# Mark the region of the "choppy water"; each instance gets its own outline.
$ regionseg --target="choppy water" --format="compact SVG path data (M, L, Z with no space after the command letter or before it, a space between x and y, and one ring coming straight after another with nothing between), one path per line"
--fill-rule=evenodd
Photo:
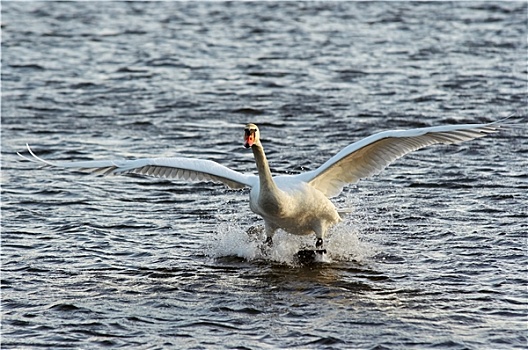
M428 148L401 159L379 176L348 189L336 201L355 210L328 239L329 262L312 266L297 266L290 257L304 242L280 233L275 248L264 257L245 233L246 228L260 222L247 206L247 194L206 183L191 184L136 177L99 178L61 170L46 170L18 161L16 154L28 141L41 156L56 160L185 155L215 160L240 171L254 171L252 155L241 147L243 123L258 122L274 173L286 173L315 168L347 144L381 130L456 123L493 121L512 113L527 114L527 2L382 3L378 2L302 3L246 3L2 2L2 349L126 347L140 349L173 348L215 349L310 348L408 349L413 348L488 349L527 348L527 241L528 145L525 121L517 127L461 146Z

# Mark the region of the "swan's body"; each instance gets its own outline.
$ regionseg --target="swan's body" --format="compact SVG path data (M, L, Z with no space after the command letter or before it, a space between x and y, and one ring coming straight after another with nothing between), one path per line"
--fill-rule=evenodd
M336 208L329 198L338 195L346 184L350 184L379 173L392 162L406 154L429 145L441 143L446 144L458 143L484 136L497 131L502 126L500 122L485 124L471 124L421 128L402 131L387 131L376 134L348 146L315 170L296 175L272 176L260 139L259 129L253 124L248 124L245 129L244 147L252 149L257 167L258 175L239 173L212 161L187 158L150 158L134 160L90 161L51 163L36 156L28 146L29 151L33 158L22 157L28 160L37 160L48 165L69 168L73 168L105 175L127 174L131 173L188 180L207 180L223 183L231 188L250 187L250 209L264 219L266 233L269 243L277 229L282 229L292 234L299 235L315 234L317 239L316 246L321 248L326 230L341 220Z
M334 205L321 191L302 180L297 176L280 176L273 179L260 139L259 130L255 124L247 124L245 131L245 148L252 148L256 163L260 181L252 187L250 194L250 209L264 219L267 238L270 242L276 230L280 228L290 233L298 235L316 234L318 247L322 245L324 235L327 228L339 222L340 218Z

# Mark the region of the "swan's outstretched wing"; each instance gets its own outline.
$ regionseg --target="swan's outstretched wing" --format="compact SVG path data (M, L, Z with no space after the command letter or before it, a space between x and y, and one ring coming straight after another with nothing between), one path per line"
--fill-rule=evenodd
M397 159L411 152L433 144L448 144L457 143L478 138L497 131L500 127L501 120L493 123L485 124L472 124L431 127L397 131L389 131L378 133L348 146L315 170L298 175L300 179L310 184L322 192L328 197L332 197L338 195L346 184L356 183L361 179L370 177L379 173L386 167Z
M80 171L94 173L100 175L138 174L166 178L171 178L185 180L220 182L232 188L237 189L247 187L251 187L259 180L255 175L239 173L213 161L188 158L148 158L133 160L114 160L92 161L68 162L50 162L38 157L27 144L27 149L32 157L27 157L19 153L22 158L31 161L43 163L49 166L68 168L74 168Z

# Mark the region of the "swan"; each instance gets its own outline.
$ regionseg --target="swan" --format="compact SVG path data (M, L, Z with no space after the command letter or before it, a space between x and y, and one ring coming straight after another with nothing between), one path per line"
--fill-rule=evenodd
M247 124L244 129L244 147L252 150L256 165L258 175L237 172L214 161L182 157L164 158L147 158L132 160L116 160L65 162L51 162L36 155L27 143L26 147L31 157L18 153L24 159L55 167L70 168L102 175L138 174L166 178L184 180L220 182L233 189L250 188L249 205L251 210L263 218L266 241L271 246L274 234L279 228L293 235L306 235L315 234L315 250L324 252L323 246L325 235L328 229L342 220L339 212L330 199L340 194L345 185L354 183L377 174L397 159L411 152L433 144L455 144L485 136L501 129L503 119L492 123L453 125L420 128L405 130L394 130L381 132L349 145L316 169L299 174L272 176L261 140L259 128L254 123Z

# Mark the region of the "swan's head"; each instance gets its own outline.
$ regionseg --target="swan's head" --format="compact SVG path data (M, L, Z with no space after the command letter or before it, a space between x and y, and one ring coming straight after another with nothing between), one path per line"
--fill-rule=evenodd
M260 135L258 127L254 124L250 123L245 126L244 133L244 146L245 148L249 148L253 146L254 145L260 145Z

